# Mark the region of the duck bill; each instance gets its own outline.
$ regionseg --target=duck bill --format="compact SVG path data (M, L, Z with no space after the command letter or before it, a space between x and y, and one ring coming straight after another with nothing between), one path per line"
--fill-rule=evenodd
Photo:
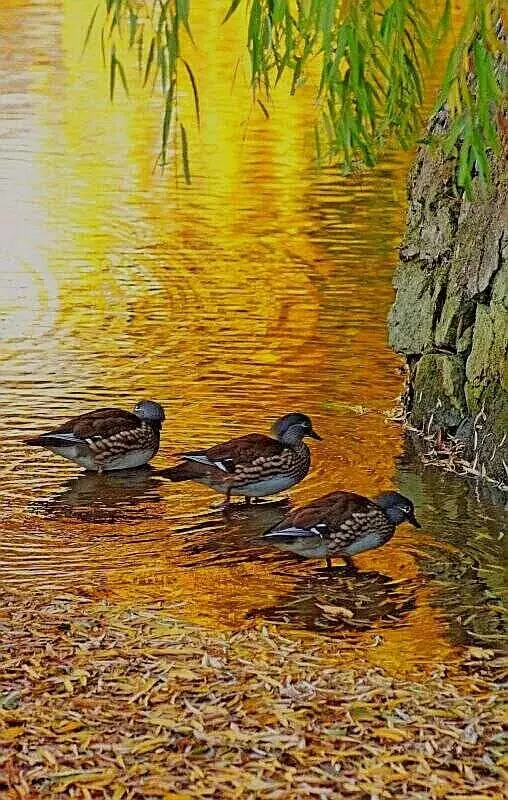
M315 430L311 430L311 431L308 435L314 439L321 441L322 441L322 437L318 434L317 434Z
M419 529L423 526L419 523L414 514L411 514L411 515L407 517L408 521L416 528Z

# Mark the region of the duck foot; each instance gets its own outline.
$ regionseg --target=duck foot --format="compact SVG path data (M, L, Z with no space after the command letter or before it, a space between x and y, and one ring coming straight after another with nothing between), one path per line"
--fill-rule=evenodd
M358 569L351 557L345 556L340 556L345 562L344 566L339 565L334 567L332 563L332 556L326 556L326 567L319 571L326 575L334 574L347 575L353 575L358 573Z

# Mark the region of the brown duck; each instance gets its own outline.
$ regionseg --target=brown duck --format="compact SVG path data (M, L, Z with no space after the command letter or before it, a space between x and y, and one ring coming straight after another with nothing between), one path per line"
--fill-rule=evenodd
M302 440L307 436L320 440L320 436L314 431L310 417L301 413L289 413L276 421L272 428L273 437L260 434L248 434L206 449L179 454L183 462L171 468L161 470L156 474L174 481L194 481L205 485L218 492L226 495L226 503L230 502L231 496L244 496L247 503L253 498L265 497L288 489L302 480L309 473L311 457L309 448Z
M372 500L351 492L337 491L316 499L307 505L292 511L279 523L264 534L264 538L284 550L288 550L307 558L325 558L329 569L332 565L332 556L340 556L350 567L354 567L353 555L382 546L391 539L398 524L407 521L419 528L411 500L396 492L384 492Z
M156 454L159 448L161 427L165 417L162 407L154 401L144 400L137 404L132 413L118 408L103 408L76 416L60 426L40 435L26 440L27 445L43 447L90 470L99 472L134 468L146 463Z

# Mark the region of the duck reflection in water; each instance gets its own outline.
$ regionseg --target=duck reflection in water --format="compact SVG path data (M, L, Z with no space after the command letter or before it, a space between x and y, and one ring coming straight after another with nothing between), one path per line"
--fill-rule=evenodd
M263 533L266 529L279 523L290 508L290 500L261 503L253 506L237 505L226 513L208 513L197 522L174 531L176 536L181 536L183 540L182 553L185 557L184 567L197 567L221 565L230 567L253 561L281 564L281 560L289 562L280 552L272 548L268 549L263 541Z
M36 501L29 506L31 511L47 518L68 516L92 523L128 521L161 517L163 512L155 513L154 505L162 501L158 490L161 484L153 478L153 470L150 466L134 469L100 474L89 472L84 473L64 483L60 492L47 499Z
M416 607L416 581L394 581L390 576L374 571L352 573L338 569L333 572L322 570L315 574L298 577L291 591L276 605L251 611L246 615L250 618L259 617L267 620L313 630L366 630L378 623L385 623L392 628L406 625L407 614Z

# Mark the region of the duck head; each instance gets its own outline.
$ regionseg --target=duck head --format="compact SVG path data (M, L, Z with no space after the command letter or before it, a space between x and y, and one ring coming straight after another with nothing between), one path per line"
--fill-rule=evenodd
M272 427L272 433L274 437L285 444L297 444L301 442L304 437L308 436L320 441L322 437L315 432L310 418L305 414L297 412L293 412L285 415L276 421Z
M396 525L400 524L405 521L410 523L417 528L421 528L420 524L415 517L414 508L412 501L397 492L384 492L374 498L374 502L383 509L390 520Z
M147 422L155 427L160 428L165 418L165 414L161 405L154 401L150 400L143 400L136 404L133 413L139 418Z

